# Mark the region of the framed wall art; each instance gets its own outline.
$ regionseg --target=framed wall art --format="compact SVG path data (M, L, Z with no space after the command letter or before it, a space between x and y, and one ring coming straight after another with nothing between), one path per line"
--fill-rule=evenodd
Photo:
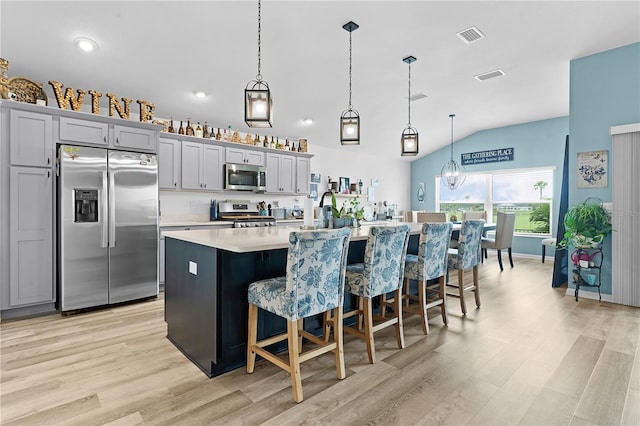
M578 171L578 188L606 188L608 185L608 150L603 150L599 151L582 152L578 153L577 169Z

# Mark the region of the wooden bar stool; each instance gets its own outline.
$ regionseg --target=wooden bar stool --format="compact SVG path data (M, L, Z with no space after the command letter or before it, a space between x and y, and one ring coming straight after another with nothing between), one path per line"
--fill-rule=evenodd
M458 285L454 286L447 282L447 286L458 288L458 292L450 292L446 294L460 298L460 304L463 315L466 315L467 311L463 293L470 290L474 291L476 306L480 308L480 300L478 280L478 269L479 258L481 254L480 250L480 246L485 220L468 220L462 222L460 233L460 239L458 244L458 248L449 248L448 253L448 268L458 270ZM473 283L465 287L464 280L464 269L472 269L473 273Z
M440 306L444 325L448 324L446 301L446 291L445 276L447 272L447 255L453 227L452 223L425 223L422 228L419 243L418 254L406 254L404 275L405 303L403 311L421 316L423 333L428 334L429 330L427 309L433 307ZM410 294L409 279L418 281L418 296ZM411 304L412 300L417 301L419 304ZM438 279L435 283L428 281Z
M335 353L337 378L342 379L346 376L344 364L342 318L342 311L344 296L345 271L350 232L348 228L335 230L290 232L286 271L286 276L258 281L250 284L248 291L249 311L248 321L247 372L253 373L257 354L290 373L294 400L300 403L303 399L300 369L300 363L330 351ZM321 339L303 330L303 319L307 317L333 310L336 318L334 325L334 339L330 343L328 335ZM258 308L266 310L287 320L287 332L257 342ZM288 363L264 348L269 345L288 339ZM306 338L318 346L302 353L302 338Z
M404 347L404 338L402 324L401 292L403 280L405 259L410 227L406 224L397 226L371 226L365 248L364 262L360 264L347 265L346 272L345 291L353 294L358 297L358 309L344 314L345 318L357 315L357 322L356 327L344 327L344 331L365 340L370 364L375 362L375 347L373 333L394 324L396 328L396 338L399 349ZM394 292L394 315L391 319L384 316L385 306L383 294ZM373 311L372 298L382 296L380 307L380 315L374 315ZM379 322L374 327L374 318Z

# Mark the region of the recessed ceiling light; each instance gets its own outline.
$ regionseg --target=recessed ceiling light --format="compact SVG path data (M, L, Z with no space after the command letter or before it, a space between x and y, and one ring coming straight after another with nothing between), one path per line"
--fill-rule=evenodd
M194 91L193 93L194 97L199 98L205 98L207 95L207 93L203 91Z
M89 38L85 37L79 37L74 40L74 44L80 49L85 52L91 52L98 49L98 44L93 40Z
M313 119L311 118L305 118L302 120L303 124L308 125L314 124L313 123Z

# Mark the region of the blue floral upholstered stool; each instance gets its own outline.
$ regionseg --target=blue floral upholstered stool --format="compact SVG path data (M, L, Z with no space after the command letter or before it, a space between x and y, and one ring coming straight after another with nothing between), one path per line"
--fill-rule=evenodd
M480 247L483 229L485 220L469 220L461 222L460 237L458 244L458 248L450 248L448 251L448 268L458 270L458 292L454 293L448 292L447 294L455 297L459 297L462 312L465 316L467 312L464 296L464 291L474 290L476 306L480 308L480 298L478 282L478 265L481 254ZM473 273L473 282L469 285L464 285L464 269L472 269ZM448 283L447 286L456 287Z
M429 330L427 309L433 307L440 306L444 324L448 325L446 299L446 288L445 277L447 273L447 257L453 226L450 222L443 223L423 223L419 241L418 254L406 254L404 277L405 303L403 307L403 311L421 316L423 333L428 334ZM410 280L416 280L418 284L418 296L410 294ZM411 300L419 302L411 305ZM435 282L428 283L430 280L439 280Z
M300 368L300 363L330 351L335 352L336 371L339 379L346 378L343 349L342 310L344 298L345 269L346 265L350 232L348 228L338 230L290 232L286 271L286 276L258 281L250 284L248 291L249 312L248 321L247 373L253 373L257 354L290 373L294 400L300 403L303 399ZM333 341L319 338L303 330L303 318L332 310L336 318ZM258 308L266 310L287 320L287 332L257 342ZM265 349L263 347L288 339L288 363ZM306 352L302 352L302 337L320 346Z
M388 326L395 325L396 329L396 338L399 349L404 347L404 340L402 320L401 293L403 280L405 259L410 227L406 224L397 226L371 226L366 244L363 263L348 265L346 269L345 292L349 292L358 297L358 309L344 314L345 318L357 316L356 327L345 326L344 331L365 340L370 364L375 362L375 349L373 333ZM385 311L384 294L394 291L394 318L385 318ZM374 318L372 300L375 296L383 296L380 305L380 315L376 315L376 320L382 320L377 325L373 325Z

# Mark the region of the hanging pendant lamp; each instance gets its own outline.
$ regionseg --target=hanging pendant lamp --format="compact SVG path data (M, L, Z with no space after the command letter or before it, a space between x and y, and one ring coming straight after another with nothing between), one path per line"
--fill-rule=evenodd
M402 60L409 65L408 103L408 122L407 126L402 133L401 140L402 156L414 156L418 154L418 131L411 126L411 112L410 108L411 98L411 63L417 60L412 56L408 56Z
M454 160L453 153L453 143L454 139L453 134L453 120L456 114L450 114L451 124L450 160L444 165L441 171L441 180L444 186L451 190L455 190L463 184L466 178L466 172L465 168Z
M262 127L260 128L272 127L273 116L272 99L269 87L267 82L262 80L261 69L261 2L258 0L258 72L255 80L250 81L245 88L245 122L250 127Z
M352 37L351 33L360 27L355 23L351 21L342 26L344 29L349 32L349 101L347 109L342 112L340 120L340 140L342 145L360 145L360 118L358 113L352 106L352 87L351 83L352 71Z

